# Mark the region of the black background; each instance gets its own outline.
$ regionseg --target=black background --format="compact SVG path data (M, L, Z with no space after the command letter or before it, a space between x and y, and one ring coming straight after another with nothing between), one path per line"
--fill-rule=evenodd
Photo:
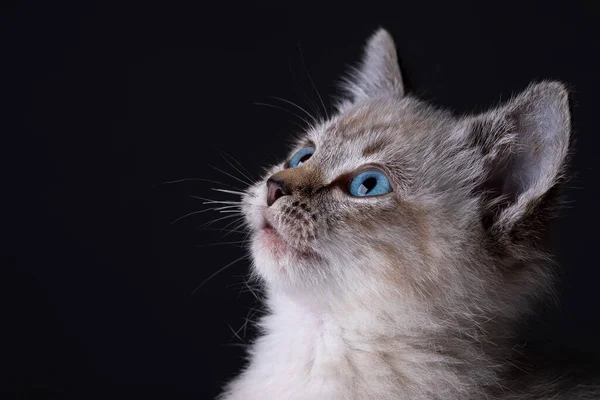
M212 273L245 253L240 246L207 244L241 240L244 235L198 228L218 215L208 211L171 224L174 219L204 207L194 196L232 200L236 198L209 190L216 185L201 181L159 184L185 178L204 178L243 188L244 184L211 168L210 164L243 179L220 152L230 153L256 177L264 166L285 156L288 140L302 111L274 96L294 102L313 113L321 106L310 78L328 106L337 79L358 60L364 40L380 25L394 35L408 88L428 101L461 113L481 110L509 97L535 79L559 79L571 85L576 145L573 170L577 175L569 187L569 205L557 223L554 249L561 266L560 307L547 307L547 313L531 321L526 350L561 366L576 361L589 365L600 359L598 312L600 306L598 260L598 121L600 13L585 3L493 2L454 3L443 1L397 2L384 6L371 2L310 5L299 1L288 5L174 3L86 1L69 3L48 1L4 3L1 16L2 108L3 199L4 231L2 294L2 360L7 369L1 389L17 398L212 398L242 364L243 346L255 331L239 329L258 302L243 284L249 261L240 260L193 292ZM214 229L226 227L232 218L211 224ZM253 104L268 103L285 110Z

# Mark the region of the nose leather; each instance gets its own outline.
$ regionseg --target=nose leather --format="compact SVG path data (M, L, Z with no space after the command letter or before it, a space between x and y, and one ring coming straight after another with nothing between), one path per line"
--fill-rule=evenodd
M279 199L284 196L309 196L312 191L322 185L322 179L318 170L307 165L303 165L299 167L285 169L276 173L269 178L266 183L267 187L267 203L269 207Z
M286 186L284 181L280 178L274 176L267 179L267 190L268 188L267 197L267 204L269 207L278 199L286 195L291 194L289 190Z

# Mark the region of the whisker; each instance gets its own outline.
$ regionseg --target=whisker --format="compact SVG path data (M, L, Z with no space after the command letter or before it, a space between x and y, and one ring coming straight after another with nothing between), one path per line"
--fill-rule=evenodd
M309 121L297 114L293 112L282 107L278 107L278 106L266 103L258 102L254 102L253 104L261 106L265 106L275 108L289 113L293 115L301 120L308 126L314 125L309 122ZM297 126L302 130L303 130L307 127L304 127L299 124L295 121L290 121L293 123Z
M254 289L252 289L251 285L245 280L244 279L244 284L249 291L255 298L255 299L259 300L259 298Z
M243 259L248 257L248 255L244 255L240 257L229 263L212 274L207 278L200 283L191 293L191 295L193 295L205 284L217 275L226 269Z
M231 162L226 158L228 157L234 160L239 164L232 156L222 151L221 150L221 155L226 162L238 172L245 178L249 180L247 181L251 181L255 180L249 176L238 168Z
M230 222L225 226L224 225L224 229L226 229L232 225L239 223L240 225L236 227L231 228L233 229L237 229L244 224L244 222L242 218L238 219L240 220L234 220ZM225 234L224 236L226 236Z
M168 184L172 184L190 181L199 181L213 183L224 186L230 187L234 189L240 190L242 190L238 188L228 184L213 180L206 179L200 178L183 178L185 179L181 179L170 181L164 182L153 185L152 187L155 187Z
M233 233L243 234L243 240L247 242L250 240L250 236L252 235L252 231L249 229L244 231L240 231L239 228L244 227L246 223L241 222L238 226L230 229L223 229L221 230L226 232L218 239L221 240L230 234Z
M225 151L221 150L221 152L227 156L232 160L241 168L251 177L253 176L241 163L230 154Z
M244 204L240 201L222 201L206 198L193 195L188 195L191 197L195 199L204 201L203 205L204 204Z
M245 344L245 341L240 337L238 333L242 328L239 328L238 331L234 331L234 329L230 326L232 325L227 324L227 325L233 333L235 337L243 343Z
M246 322L244 325L243 336L246 337L246 328L248 324L248 322L253 322L252 318L259 312L262 310L256 308L256 307L252 309L251 309L246 318ZM252 293L257 300L260 300L258 296L251 290Z
M246 185L250 186L254 185L250 182L247 182L237 177L218 168L214 166L210 165L208 166L238 181Z
M230 232L227 232L218 239L221 240L227 236L233 231L237 231L237 230L245 225L245 221L243 219L239 224L233 227ZM248 232L248 233L244 239L244 240L248 240L248 238L250 234L250 232ZM232 223L230 223L224 228L228 228ZM237 221L233 221L234 224Z
M240 191L226 190L225 189L211 188L211 190L226 193L240 195L244 195L245 193Z
M194 246L200 248L206 247L210 247L224 245L229 245L244 244L248 241L244 240L240 240L240 241L221 242L198 245Z
M299 109L305 113L313 122L313 125L318 124L318 122L316 118L310 114L310 113L300 106L291 101L278 97L274 96L270 96L273 98L291 105Z
M226 229L227 232L220 237L219 240L221 240L228 236L229 234L234 233L238 233L239 231L232 228L231 230ZM246 232L244 232L245 234L243 238L243 240L246 244L249 240L249 236L251 236ZM242 224L241 226L243 226Z
M247 323L248 325L248 316L250 312L251 312L253 308L254 310L254 306L249 312L246 317L245 319L244 317L245 322L240 327L237 332L239 333L239 332L243 330L245 332ZM239 298L239 294L242 292L238 293L238 300ZM244 338L245 338L245 333L243 334Z
M221 207L213 208L211 209L217 211L224 210L234 208L239 209L239 205L230 205Z
M306 66L305 60L301 49L300 42L298 42L298 48L301 59L305 70L310 82L318 97L323 108L324 114L325 112L325 117L327 117L327 109L321 96Z
M240 230L232 230L220 228L202 228L198 227L198 229L205 231L217 231L222 232L233 233L242 234L246 236L249 236L249 232Z
M228 215L223 217L215 219L204 224L199 227L202 227L209 226L214 223L225 219L234 218L239 218L239 216L237 215Z
M303 87L305 85L298 85L296 81L296 75L293 70L291 62L288 62L288 66L293 80L296 84L297 88L301 91L305 99L309 102L310 98L306 92Z
M243 343L229 343L225 344L221 344L220 346L225 347L239 347L246 348L250 345Z
M180 217L171 222L170 225L174 224L179 221L187 217L194 215L199 214L210 211L215 210L214 208L210 208L208 209L200 210L191 212Z

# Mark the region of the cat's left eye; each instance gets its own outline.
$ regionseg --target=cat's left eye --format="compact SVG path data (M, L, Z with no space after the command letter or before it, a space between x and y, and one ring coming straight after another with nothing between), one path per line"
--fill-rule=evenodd
M392 192L392 188L388 178L382 171L372 169L374 170L368 170L361 172L354 177L351 181L348 188L349 193L353 196L359 197L374 196L386 194Z
M297 167L301 165L305 162L314 154L315 150L313 147L307 147L302 149L295 153L287 164L286 166L289 168L293 168Z

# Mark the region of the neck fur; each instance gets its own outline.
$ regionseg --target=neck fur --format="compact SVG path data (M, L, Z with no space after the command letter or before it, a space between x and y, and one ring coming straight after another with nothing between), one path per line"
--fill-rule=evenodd
M467 393L475 393L485 385L495 382L497 370L483 340L471 329L462 329L457 323L449 323L422 309L397 305L349 303L339 302L325 306L312 298L271 291L267 303L271 313L260 323L266 334L257 341L253 371L259 371L258 364L268 366L267 377L275 371L285 376L276 378L290 385L302 377L303 390L314 390L315 394L329 393L331 399L351 398L348 389L359 394L362 387L373 396L373 390L381 391L381 397L372 397L386 399L391 392L403 399L460 398ZM327 381L328 388L321 387Z

